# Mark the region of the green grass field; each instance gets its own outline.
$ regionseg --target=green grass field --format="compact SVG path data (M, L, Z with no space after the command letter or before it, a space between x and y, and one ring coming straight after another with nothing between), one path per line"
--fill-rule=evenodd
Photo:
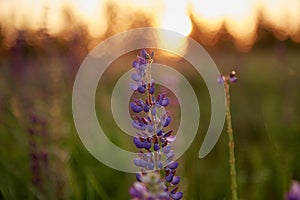
M81 142L77 134L72 117L71 99L74 76L81 60L65 45L58 53L55 48L43 53L31 46L23 53L3 53L0 59L0 199L89 199L118 200L129 199L128 189L135 180L135 175L119 172L104 165L90 155ZM300 81L300 63L299 59L300 49L296 47L287 47L279 49L275 45L255 47L248 53L239 53L233 50L211 50L211 55L222 73L228 73L232 68L237 71L238 82L231 87L231 99L232 119L236 150L238 188L239 198L247 200L284 199L292 179L300 180ZM227 138L225 128L216 146L208 156L202 159L198 159L198 152L208 126L210 117L210 101L206 86L200 75L195 75L190 67L181 70L190 82L197 95L201 111L198 134L192 145L179 160L180 166L177 173L182 177L180 188L184 193L184 200L230 199L230 191ZM97 92L96 107L99 120L113 142L124 148L134 150L131 138L123 134L114 122L110 111L109 100L114 82L124 72L130 68L131 60L135 60L135 53L126 55L125 62L117 62L111 66ZM78 57L84 59L85 51ZM172 59L165 62L172 65ZM64 55L67 50L71 55Z

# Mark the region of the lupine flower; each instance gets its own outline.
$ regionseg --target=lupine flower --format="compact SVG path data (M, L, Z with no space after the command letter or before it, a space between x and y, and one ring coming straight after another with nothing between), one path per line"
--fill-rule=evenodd
M35 187L41 191L45 190L45 186L44 184L46 180L46 176L48 172L48 154L46 150L42 148L41 144L40 143L45 141L47 138L46 127L46 123L42 118L35 114L31 114L29 117L30 122L30 126L28 130L29 152L30 164L32 176L31 179L32 179L32 183Z
M296 181L292 181L292 183L290 189L287 194L287 200L300 200L300 182Z
M231 71L229 75L225 76L221 74L217 80L219 82L217 83L224 84L224 82L228 81L232 83L233 83L237 82L236 71L232 70L234 71Z
M183 197L183 193L178 191L178 185L180 181L180 177L175 174L179 164L173 160L174 152L171 148L171 143L177 138L171 134L173 131L168 127L172 121L172 117L166 112L160 116L157 114L157 110L168 106L170 102L165 93L155 95L155 84L153 79L151 79L151 64L153 60L154 53L149 54L146 50L142 50L140 54L132 64L136 71L130 76L134 82L131 86L131 89L141 94L145 94L145 100L141 99L133 99L130 103L130 109L135 113L139 113L139 116L135 116L132 122L132 126L138 130L137 135L133 138L133 142L137 149L139 149L138 157L134 159L133 163L142 170L136 174L137 182L130 188L129 192L133 200L178 200Z

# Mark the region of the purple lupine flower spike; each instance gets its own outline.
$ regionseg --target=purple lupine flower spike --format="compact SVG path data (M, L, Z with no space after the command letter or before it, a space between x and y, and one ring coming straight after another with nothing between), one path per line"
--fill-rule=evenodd
M172 135L173 131L169 127L172 121L172 117L164 109L169 105L170 99L166 97L165 93L159 94L155 97L155 84L151 77L150 73L154 54L153 52L149 54L146 50L142 50L137 58L132 65L135 70L131 77L135 83L130 86L135 92L145 95L145 100L141 99L133 99L129 106L132 111L139 114L132 122L132 126L138 130L137 134L133 139L133 143L139 150L138 157L133 160L134 164L142 170L136 174L137 182L130 188L129 193L133 200L179 200L183 197L183 193L177 191L180 178L176 173L179 163L173 160L174 152L171 148L171 143L175 140L176 136ZM160 117L158 110L165 112Z

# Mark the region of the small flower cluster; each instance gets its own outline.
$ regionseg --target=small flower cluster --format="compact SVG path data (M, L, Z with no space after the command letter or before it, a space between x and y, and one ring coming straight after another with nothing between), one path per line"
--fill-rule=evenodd
M229 75L225 76L221 74L217 81L219 82L217 83L223 84L228 81L232 83L236 83L237 82L236 71L232 70L234 71L231 71Z
M171 144L175 139L176 137L172 135L172 130L169 129L169 124L171 123L172 119L165 110L170 101L164 93L155 96L155 86L154 81L151 77L151 64L153 61L153 51L150 55L146 50L142 50L136 61L133 62L133 66L135 70L131 77L136 82L130 86L134 91L142 94L146 93L148 97L144 100L140 99L135 99L130 103L130 107L133 112L141 116L135 116L132 122L133 127L137 129L138 131L137 135L133 138L133 142L139 150L138 157L134 159L134 164L142 169L136 175L137 182L129 190L132 200L178 200L182 198L183 194L182 192L178 192L178 187L176 186L180 181L180 177L176 175L176 170L178 167L178 162L174 161L173 162L174 152L171 148ZM160 109L164 112L160 117L157 111Z

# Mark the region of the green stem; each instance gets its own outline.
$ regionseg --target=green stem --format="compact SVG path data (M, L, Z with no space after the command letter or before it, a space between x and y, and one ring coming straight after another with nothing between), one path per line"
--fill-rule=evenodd
M238 198L237 189L236 172L235 161L234 146L234 142L232 125L231 121L230 104L229 84L227 81L224 81L224 85L226 94L226 112L227 130L228 135L229 143L228 141L229 153L229 160L230 172L231 186L231 190L232 200L237 200Z

